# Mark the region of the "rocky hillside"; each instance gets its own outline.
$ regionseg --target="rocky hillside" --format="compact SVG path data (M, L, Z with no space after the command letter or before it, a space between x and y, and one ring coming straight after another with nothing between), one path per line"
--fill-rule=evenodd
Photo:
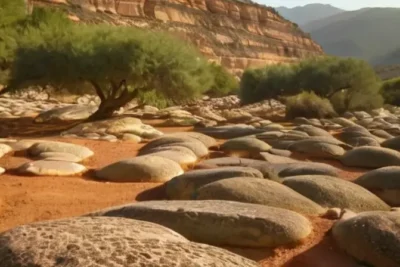
M274 9L246 1L230 0L34 0L32 5L53 5L65 10L74 20L95 23L105 21L117 25L129 25L147 28L168 30L194 43L209 58L225 66L234 72L239 73L245 68L281 62L292 62L305 57L322 54L323 52L320 46L311 40L308 34L304 33L294 24L280 16Z

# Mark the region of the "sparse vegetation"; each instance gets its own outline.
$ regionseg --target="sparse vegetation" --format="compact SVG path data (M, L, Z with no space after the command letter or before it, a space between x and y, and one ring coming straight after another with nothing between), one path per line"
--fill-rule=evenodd
M303 92L298 95L287 97L285 101L286 107L286 117L289 119L293 119L297 117L316 118L328 118L333 117L336 115L335 111L332 106L332 105L328 99L319 97L315 93L311 92Z
M327 99L331 101L336 111L341 112L345 110L366 110L379 107L383 104L382 98L379 93L379 88L380 80L367 62L355 59L346 59L331 57L322 57L305 60L297 64L289 65L272 65L264 68L247 70L244 74L242 79L240 93L241 99L244 104L253 103L261 100L296 95L304 91L312 92L319 97Z
M210 88L206 93L211 96L216 97L226 96L227 95L237 93L239 88L238 80L222 66L213 62L209 64L209 66L210 70L214 78L213 80L214 80L213 84Z
M382 84L381 91L386 104L400 106L400 78L396 78L383 82Z

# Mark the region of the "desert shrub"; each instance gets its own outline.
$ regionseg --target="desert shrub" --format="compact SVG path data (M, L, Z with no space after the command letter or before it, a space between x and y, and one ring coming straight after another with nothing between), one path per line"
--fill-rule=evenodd
M286 117L289 119L293 119L297 117L316 118L327 118L335 116L335 112L329 100L325 98L321 98L312 92L303 92L297 95L288 97L285 99L286 109Z
M379 86L380 80L370 65L366 61L350 58L320 57L304 60L294 65L275 65L255 70L250 70L245 72L242 79L240 95L243 103L255 102L266 99L276 98L278 96L288 96L298 94L303 91L310 91L321 97L330 99L336 94L344 91L346 96L338 106L342 105L344 109L368 109L372 107L376 107L382 104L381 98L379 96ZM335 98L335 103L339 101ZM359 101L362 97L363 101Z
M33 39L32 43L24 43L19 46L10 76L10 80L8 86L10 90L17 91L33 85L43 86L50 85L55 88L62 88L74 93L79 93L89 87L100 97L101 103L97 112L92 115L91 120L107 118L116 110L138 96L140 92L155 91L166 99L171 99L175 103L180 103L198 96L211 86L213 80L206 61L194 48L166 34L159 32L152 32L130 27L114 27L106 25L71 25L65 30L53 25L48 25L39 19L37 25L28 32L26 39ZM64 31L54 31L55 27ZM48 20L53 18L51 13Z
M0 0L0 27L4 27L9 26L22 19L26 16L27 10L27 8L24 0Z
M381 92L383 96L385 103L391 105L400 106L400 78L397 78L389 80L383 82L381 88Z
M148 105L156 107L160 109L162 109L167 107L173 104L173 100L165 98L165 96L157 91L155 90L151 90L153 91L143 91L138 93L137 99L140 105Z
M207 95L215 97L220 97L239 92L238 91L239 85L238 81L235 76L230 73L223 67L213 62L209 64L210 71L213 76L213 83L209 90L206 93Z

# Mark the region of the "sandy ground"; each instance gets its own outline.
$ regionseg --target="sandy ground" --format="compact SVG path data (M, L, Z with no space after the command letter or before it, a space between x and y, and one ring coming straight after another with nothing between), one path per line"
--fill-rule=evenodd
M11 170L0 176L0 232L19 225L37 221L55 219L81 215L89 212L108 207L136 201L165 198L163 189L159 184L141 183L126 183L120 184L94 181L84 177L26 177L13 175ZM310 218L314 226L314 233L300 245L293 247L278 248L274 250L262 249L228 249L260 262L265 267L285 266L290 267L353 267L358 266L354 261L336 248L329 234L333 221L319 218ZM103 141L98 141L79 139L68 139L56 137L45 137L49 140L59 140L87 146L95 152L95 156L83 164L91 169L96 169L118 160L135 156L142 144L131 144L127 142L121 142L111 143ZM0 166L10 169L14 168L30 160L20 155L13 156L7 155L0 159ZM344 179L352 180L359 176L362 170L350 169L343 169L342 175ZM171 129L163 128L163 132L185 131L190 128ZM328 162L329 163L341 167L338 162Z

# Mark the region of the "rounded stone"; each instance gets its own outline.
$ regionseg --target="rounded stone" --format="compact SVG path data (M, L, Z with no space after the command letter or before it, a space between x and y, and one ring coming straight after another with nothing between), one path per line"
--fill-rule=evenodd
M328 132L320 128L310 125L300 125L293 129L294 130L301 131L306 133L310 136L330 136L332 135Z
M170 134L167 136L183 137L187 137L195 139L201 142L208 148L212 147L217 145L217 141L214 138L201 133L195 132L179 132L181 133L176 133Z
M130 142L135 143L140 143L141 141L141 137L138 136L133 134L127 133L126 133L121 136L121 140Z
M39 161L28 162L17 168L17 171L22 174L34 175L39 176L70 176L77 175L81 174L87 170L86 167L77 163L64 161L46 160L37 160Z
M83 160L90 157L94 155L94 152L89 149L89 148L79 145L62 142L48 141L44 141L46 142L42 142L34 144L28 149L29 154L33 156L37 156L42 153L47 152L57 152L68 153L76 156L82 159Z
M363 147L359 147L352 150L346 152L340 159L343 164L347 166L353 167L376 168L384 167L389 166L400 166L400 152L391 149L380 147L374 147L367 146Z
M253 168L247 167L221 167L221 168L201 170L194 170L186 173L179 176L175 177L166 183L166 191L167 195L170 199L183 200L187 200L192 199L193 195L197 189L205 185L219 180L231 178L236 177L243 177L264 178L261 172Z
M196 163L198 159L196 155L191 151L193 153L187 153L183 151L174 150L170 150L166 149L167 150L161 150L156 152L152 152L145 155L157 156L172 160L181 165L184 166ZM181 147L184 148L186 147Z
M339 247L358 260L366 263L372 266L396 267L400 266L400 213L396 212L381 212L373 211L361 213L346 220L341 220L334 225L332 232L334 238Z
M203 200L225 200L256 204L260 204L272 207L281 208L309 215L319 215L324 214L326 210L316 203L293 190L279 183L264 179L257 179L246 177L239 177L237 178L225 179L213 182L203 186L198 189L193 196L194 199Z
M123 264L123 266L169 266L173 267L186 266L223 267L237 266L250 267L260 266L257 263L222 249L207 245L190 242L180 235L160 225L147 222L121 218L101 217L80 217L55 221L50 221L20 226L0 234L0 262L6 267L33 266L54 266L54 264L62 266L114 266Z
M375 194L382 199L387 203L392 206L400 206L400 167L396 166L390 166L388 167L384 167L379 169L373 170L364 174L354 181L357 184L367 189Z
M310 234L312 230L312 226L308 219L297 213L292 211L260 205L227 201L210 200L208 201L146 201L108 209L89 215L120 217L129 218L148 221L163 225L181 234L192 241L209 244L218 245L224 245L246 247L275 247L287 244L294 244L300 242Z
M8 145L4 144L1 144L0 142L0 158L4 156L6 154L12 151L13 151L12 147Z
M44 152L38 155L38 159L56 161L77 162L81 162L82 160L81 158L69 153L59 152Z
M234 154L235 153L247 152L249 153L268 152L271 148L271 146L264 142L254 137L240 137L242 138L237 138L231 139L225 142L220 146L220 150Z
M400 150L400 136L399 136L392 138L385 141L380 145L383 147L389 148L395 150Z
M344 154L345 150L341 147L337 145L327 143L313 140L300 140L302 141L297 141L288 147L289 150L307 155L307 156L320 158L327 159L336 159Z
M301 176L289 177L284 179L283 184L287 186L306 197L326 208L346 208L356 212L379 210L390 210L389 206L376 196L362 187L351 182L335 177L315 175L305 175Z
M180 165L174 161L163 157L149 155L119 161L111 164L97 171L96 172L95 176L100 179L116 182L165 182L176 176L183 174L183 171Z

